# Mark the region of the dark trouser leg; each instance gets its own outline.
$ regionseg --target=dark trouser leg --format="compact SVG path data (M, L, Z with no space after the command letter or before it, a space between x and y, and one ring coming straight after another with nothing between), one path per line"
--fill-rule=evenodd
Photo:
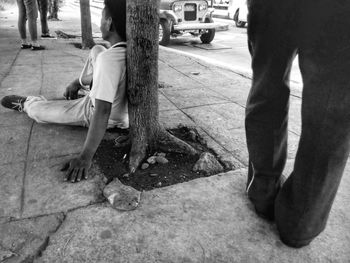
M349 153L350 139L350 50L349 46L350 40L350 5L348 1L337 2L330 0L322 0L308 5L303 2L301 19L302 25L301 30L299 56L304 85L302 108L302 131L293 172L284 185L278 195L275 206L277 226L282 240L288 245L298 247L306 245L315 237L324 230L331 207L338 188Z
M258 214L272 220L274 213L274 201L279 188L279 180L285 164L287 151L287 135L289 100L289 77L292 63L296 53L295 30L295 15L294 0L281 1L277 0L252 0L249 11L248 31L249 45L252 56L253 82L247 103L245 124L249 157L249 166L247 186L248 196L253 203Z
M39 12L40 12L41 30L43 35L47 35L49 34L48 21L47 23L48 7L48 0L37 0Z

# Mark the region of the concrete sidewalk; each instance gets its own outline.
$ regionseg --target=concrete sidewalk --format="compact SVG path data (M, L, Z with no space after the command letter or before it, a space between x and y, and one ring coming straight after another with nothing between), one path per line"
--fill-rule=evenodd
M135 211L122 212L112 209L102 196L103 180L97 166L92 166L93 179L75 184L63 182L63 175L60 170L62 163L81 151L87 129L54 125L44 125L35 123L23 114L0 107L0 262L214 262L349 262L350 256L350 166L347 167L325 231L309 246L298 250L289 248L281 243L274 225L257 218L245 194L247 156L244 127L244 107L251 80L229 69L221 68L193 57L162 48L159 55L159 80L164 88L159 89L160 120L169 129L180 125L195 126L210 146L232 171L226 173L142 193L141 204ZM48 49L35 52L19 49L17 25L17 15L15 9L0 12L0 97L11 94L28 95L41 95L53 99L61 98L65 86L74 78L78 76L88 52L74 47L73 42L80 43L79 39L41 40ZM291 108L288 161L285 174L291 172L300 132L300 91L293 89L291 100ZM66 6L59 14L61 21L49 23L51 33L58 29L70 34L80 34L79 10ZM95 37L100 36L96 24L93 28Z

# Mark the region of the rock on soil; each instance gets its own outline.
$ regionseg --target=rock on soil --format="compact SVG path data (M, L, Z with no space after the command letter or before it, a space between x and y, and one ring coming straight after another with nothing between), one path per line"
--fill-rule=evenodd
M156 158L156 162L160 164L165 164L169 162L165 157L161 156L157 156Z
M208 152L205 152L201 154L199 159L194 166L193 169L194 172L201 172L207 175L211 175L225 171L224 170L224 168L212 154Z

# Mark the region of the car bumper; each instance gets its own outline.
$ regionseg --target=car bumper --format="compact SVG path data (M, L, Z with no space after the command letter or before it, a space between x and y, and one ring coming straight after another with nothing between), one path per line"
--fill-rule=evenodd
M174 30L184 31L185 30L194 30L209 29L213 29L218 28L222 26L222 24L213 22L215 23L198 23L184 24L180 24L174 25Z

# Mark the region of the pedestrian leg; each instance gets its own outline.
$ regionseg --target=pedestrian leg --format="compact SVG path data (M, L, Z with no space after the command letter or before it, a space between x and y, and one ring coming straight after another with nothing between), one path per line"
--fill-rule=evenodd
M36 0L23 0L26 9L26 13L28 24L28 26L31 38L33 45L37 45L37 19L38 13Z
M17 0L18 11L18 28L19 32L22 42L22 44L27 44L26 29L26 19L27 21L26 11L25 4L24 6L23 0Z
M258 215L268 219L274 219L274 202L279 188L281 175L285 164L287 152L287 135L289 100L290 89L289 84L289 76L293 60L296 54L295 27L295 21L296 13L294 8L295 4L294 0L281 1L277 0L252 0L249 9L248 34L249 47L252 57L253 81L247 103L245 124L248 150L249 154L249 167L247 185L248 196L252 202Z
M304 84L302 104L302 131L293 172L283 186L277 197L275 207L276 224L283 242L292 247L301 247L310 243L318 234L324 230L349 154L350 142L350 50L349 46L350 40L350 3L346 1L321 0L316 2L307 1L299 3L302 11L300 19L302 25L299 44L299 62Z

